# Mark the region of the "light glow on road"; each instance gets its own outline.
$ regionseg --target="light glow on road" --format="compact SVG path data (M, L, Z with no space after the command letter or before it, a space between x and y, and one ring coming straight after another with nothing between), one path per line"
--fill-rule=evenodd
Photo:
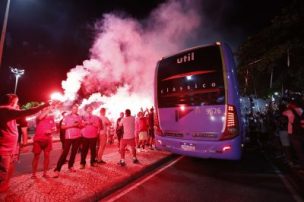
M114 197L109 197L109 199L104 200L108 202L113 202L118 200L125 195L135 189L140 186L144 183L157 175L167 169L175 164L183 158L184 158L184 156L180 156L180 157L173 161L169 164L158 170L150 175L149 175L141 180L140 180L137 182L136 182L126 189L118 194L113 196Z

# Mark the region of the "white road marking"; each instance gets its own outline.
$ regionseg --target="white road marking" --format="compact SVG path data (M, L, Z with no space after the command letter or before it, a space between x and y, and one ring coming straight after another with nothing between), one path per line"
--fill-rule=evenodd
M170 163L162 168L151 174L139 181L135 183L123 191L118 194L114 196L109 199L106 199L107 202L113 202L117 200L128 193L144 183L157 175L173 165L183 158L185 156L180 156L180 157Z
M270 160L266 157L266 158L274 170L275 172L279 177L285 186L292 196L296 202L303 202L303 199L302 198L293 187L287 179L277 167L273 164L272 164Z

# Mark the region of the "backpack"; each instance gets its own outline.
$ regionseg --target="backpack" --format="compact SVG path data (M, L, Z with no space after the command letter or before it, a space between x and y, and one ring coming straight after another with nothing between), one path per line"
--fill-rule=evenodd
M292 111L294 115L294 120L292 124L293 134L300 135L304 135L304 119L303 114L304 114L302 111L301 117L293 108Z

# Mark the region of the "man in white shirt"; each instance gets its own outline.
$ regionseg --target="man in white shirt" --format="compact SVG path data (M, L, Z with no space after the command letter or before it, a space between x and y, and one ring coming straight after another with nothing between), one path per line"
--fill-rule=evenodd
M100 111L100 118L102 123L102 127L99 134L99 145L97 157L97 163L103 164L106 163L102 158L103 158L103 154L106 146L107 138L108 129L112 124L108 118L106 116L106 110L105 108L101 108Z
M131 116L131 111L128 109L126 109L125 113L126 117L125 117L121 120L120 124L123 128L124 133L120 144L120 149L121 159L118 164L122 166L125 166L125 147L128 145L130 145L132 150L133 159L133 163L138 163L138 159L136 158L136 154L135 135L135 117Z

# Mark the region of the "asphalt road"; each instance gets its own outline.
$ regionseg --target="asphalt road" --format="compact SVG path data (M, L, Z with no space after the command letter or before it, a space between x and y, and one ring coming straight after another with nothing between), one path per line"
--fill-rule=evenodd
M234 161L212 160L178 156L177 155L175 160L168 165L164 165L121 190L111 195L102 201L115 201L130 202L143 201L147 202L152 201L208 201L218 201L222 202L231 201L235 202L240 201L244 201L249 202L254 201L281 202L304 201L289 184L283 175L278 175L278 171L266 160L262 154L257 151L246 152L242 161ZM27 152L21 154L19 162L17 162L14 176L30 173L32 169L31 165L33 157L31 150L31 146L26 148ZM54 168L61 153L61 144L58 142L53 144L53 150L51 154L50 164L50 168ZM39 166L39 170L42 170L43 160L43 154L41 154ZM76 163L79 158L77 154Z
M14 176L12 177L17 176L24 174L31 173L32 171L32 161L34 156L32 152L32 146L28 146L22 149L25 150L20 155L20 157L18 161L15 165L16 165L14 174L12 175ZM60 156L62 151L60 142L57 142L53 143L53 148L51 152L50 158L50 162L49 167L50 169L55 167ZM42 171L43 169L43 161L44 157L43 156L43 151L40 155L40 158L38 167L38 171ZM75 159L79 159L79 155L75 156L78 157Z
M264 202L282 202L303 201L303 199L297 194L284 177L279 175L277 170L265 159L261 153L251 151L246 153L242 161L234 161L212 160L201 159L188 157L178 157L178 159L165 167L161 168L126 187L101 201L111 201L130 202L143 201L147 202L151 201L172 202L184 201L215 202Z

